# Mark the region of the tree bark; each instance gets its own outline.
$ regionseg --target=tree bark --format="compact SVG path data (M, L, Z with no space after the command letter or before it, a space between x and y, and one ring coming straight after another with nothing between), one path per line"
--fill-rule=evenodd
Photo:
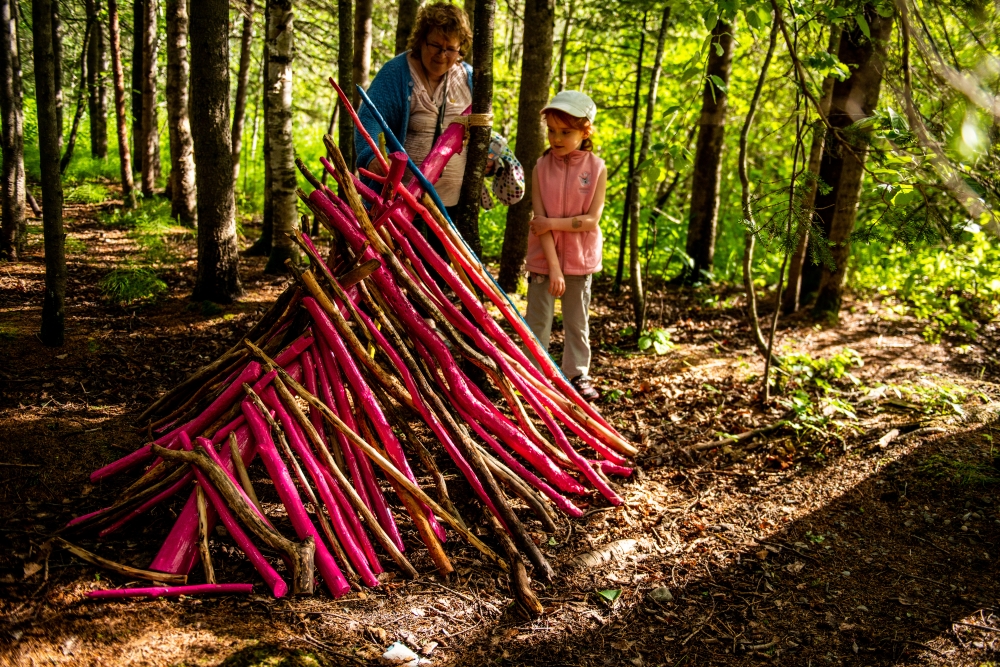
M59 133L58 146L61 154L63 143L64 101L62 75L63 45L62 40L62 23L59 9L58 0L52 0L50 7L51 33L53 61L53 81L55 98L56 124Z
M143 116L142 95L143 43L142 36L144 32L144 0L133 0L133 23L132 46L131 75L131 100L132 134L131 154L133 158L132 168L135 175L142 172L142 130Z
M250 74L251 53L253 33L253 15L254 7L253 0L248 0L245 4L241 38L240 58L236 93L234 103L232 132L233 168L233 179L235 184L239 178L242 142L245 120L246 105Z
M80 75L78 83L78 91L74 114L69 135L65 143L65 147L60 162L60 175L65 172L72 159L86 100L88 71L87 71L89 42L92 37L92 24L88 21L86 25L82 41L79 61Z
M55 13L54 0L34 0L32 4L33 44L41 181L43 197L43 225L45 268L45 289L42 308L41 339L46 346L63 346L65 330L65 313L64 309L66 277L62 212L63 196L59 170L60 152L59 140L61 135L57 113L53 17Z
M262 35L261 80L260 108L263 125L263 179L264 183L261 236L244 252L248 256L269 256L272 250L273 232L273 207L270 144L267 131L269 110L267 89L269 56L267 22L270 14L271 0L265 0L263 10L265 28Z
M117 0L108 0L110 50L111 54L115 100L116 124L119 152L121 180L124 208L131 209L136 207L131 156L129 148L126 109L126 98L125 83L121 52L119 16Z
M712 32L698 135L695 152L686 251L693 262L681 275L681 282L691 284L702 279L702 272L712 273L713 267L719 204L720 183L728 93L717 85L711 77L718 77L724 89L729 83L733 51L732 25L719 19ZM716 46L721 47L722 53L718 53Z
M643 17L638 57L636 67L636 78L632 108L630 129L630 140L628 158L628 177L619 238L619 249L613 290L617 294L620 290L624 272L624 265L626 245L626 241L630 236L630 228L629 224L632 202L638 194L633 186L633 178L636 170L635 153L642 78L642 66L644 54L647 12L643 12ZM642 333L636 332L637 337Z
M420 0L399 0L398 7L398 16L395 37L395 48L394 53L397 55L406 51L408 39L412 31L416 21L416 17L420 6Z
M2 180L0 188L0 259L16 261L22 246L20 232L25 226L25 175L23 157L24 142L23 133L23 119L19 48L17 29L17 17L18 9L16 0L0 0L0 120L2 124Z
M157 116L157 89L158 13L158 0L143 0L144 11L142 41L142 126L141 130L142 152L142 192L145 197L152 197L160 172L159 140Z
M787 286L782 296L782 311L787 314L796 312L800 305L800 297L802 293L802 278L811 230L805 220L797 232L798 238L796 248L789 261L789 270ZM808 221L814 216L813 208L818 190L820 170L825 146L827 130L822 124L817 124L813 134L807 171L814 176L807 185L802 199L801 208ZM830 107L835 79L832 75L824 78L820 107L824 115L829 115ZM836 25L831 27L828 52L833 54L838 52L842 29Z
M230 92L227 0L198 0L191 5L190 18L191 61L199 64L191 73L191 97L198 101L191 109L196 173L198 229L198 271L193 299L229 303L243 294L240 282L235 217L235 200L233 180L229 99Z
M89 118L92 157L100 159L106 158L108 149L107 120L108 108L106 78L107 68L104 31L100 18L101 5L99 0L86 0L86 15L91 28L91 35L87 55L88 114Z
M493 41L496 0L476 0L473 45L473 86L472 115L481 117L486 114L490 119L490 124L470 123L468 140L466 148L467 158L455 222L458 230L478 258L482 256L482 245L479 230L479 213L482 189L492 130L493 84Z
M297 246L290 236L299 223L297 207L297 173L295 161L292 126L292 63L295 54L292 6L291 0L270 0L267 30L268 52L268 77L266 89L268 107L266 129L270 150L271 191L273 212L273 232L272 247L264 272L274 274L282 274L288 271L284 261L298 258Z
M337 81L342 90L350 93L351 99L355 100L354 89L352 84L353 74L353 44L354 32L353 9L352 0L338 0L338 66ZM338 132L338 146L347 164L353 166L355 162L354 137L354 127L350 114L340 114Z
M170 145L171 170L170 175L171 217L189 225L195 224L197 217L196 177L189 111L188 85L190 78L190 67L188 57L188 38L189 22L186 0L166 0L167 50L167 71L166 92Z
M354 84L359 85L366 89L368 89L371 59L373 0L356 0L355 5L352 69L353 80ZM352 85L351 91L353 103L356 108L359 106L360 96Z
M523 166L525 173L525 194L521 201L508 208L500 262L499 283L503 289L512 292L516 290L522 274L526 255L530 221L532 216L532 174L536 162L543 152L545 141L545 130L540 114L548 100L553 54L554 0L525 0L523 48L518 107L518 124L515 148L515 156Z
M463 8L467 16L470 26L475 26L475 11L477 0L463 0ZM474 58L474 51L467 54L465 60L471 66L475 67Z
M825 153L819 176L832 189L828 194L817 197L817 211L828 234L827 239L832 267L824 263L821 269L819 287L812 313L819 318L835 321L839 313L850 250L850 236L853 231L864 173L867 143L859 140L849 145L842 134L830 138L832 150ZM868 4L862 9L869 25L871 39L867 39L857 27L844 33L839 46L839 60L852 71L847 80L835 82L828 119L832 127L841 129L872 115L877 105L885 63L885 43L892 31L894 16L881 17L872 5Z
M559 73L557 85L557 92L564 90L567 84L567 47L574 10L574 0L567 0L567 9L564 21L559 51L559 61L558 69Z
M630 232L630 283L637 339L645 329L645 318L646 308L640 260L638 231L640 220L641 199L639 193L641 175L636 169L632 178L633 195L630 210L631 223ZM658 35L657 48L650 80L646 103L646 111L638 160L640 166L648 156L652 138L653 122L659 79L661 75L667 28L671 11L671 5L665 3Z

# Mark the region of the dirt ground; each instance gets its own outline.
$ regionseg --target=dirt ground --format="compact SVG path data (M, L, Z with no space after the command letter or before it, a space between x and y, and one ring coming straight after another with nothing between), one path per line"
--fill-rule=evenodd
M170 288L154 305L128 309L104 302L96 284L110 270L133 261L141 250L125 231L102 224L96 206L69 209L67 343L62 349L45 349L38 341L43 273L40 224L32 224L27 260L0 269L0 665L374 665L391 642L403 641L433 665L971 665L995 665L1000 629L1000 486L994 427L1000 395L992 324L977 341L924 342L919 323L891 317L876 303L852 300L839 326L823 328L800 316L780 324L777 349L828 359L850 346L865 361L831 393L854 411L856 419L827 408L835 424L813 421L688 456L683 447L775 423L788 409L775 400L764 407L760 394L762 365L752 349L737 292L653 287L649 310L653 327L667 328L675 347L661 356L642 354L621 334L630 313L626 297L615 297L603 282L595 290L593 324L594 374L605 397L598 407L642 447L634 475L618 487L627 504L616 509L592 498L582 521L561 520L556 534L546 535L538 522L528 522L558 574L552 583L533 582L546 613L534 622L521 615L510 597L505 574L487 566L456 536L445 545L458 573L448 582L438 577L408 523L400 521L410 557L422 574L415 582L387 573L377 589L356 590L336 601L326 594L274 601L225 536L211 543L218 580L258 582L251 596L98 603L85 597L87 591L136 583L91 566L58 548L45 557L40 546L72 517L107 505L132 478L88 484L89 472L143 444L134 419L157 395L234 343L282 288L286 280L262 275L263 259L246 258L241 269L248 296L236 305L217 308L188 301L195 270L193 236L179 232L164 238L174 257L157 271ZM105 540L85 531L62 536L108 558L145 569L176 517L178 501L156 509ZM459 509L475 524L482 514L452 470L449 478ZM580 569L574 561L583 552L604 553L604 565ZM275 500L260 470L250 470L265 503Z

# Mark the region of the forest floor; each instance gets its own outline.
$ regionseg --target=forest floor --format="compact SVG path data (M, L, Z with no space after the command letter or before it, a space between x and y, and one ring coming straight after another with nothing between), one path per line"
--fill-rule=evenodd
M286 280L262 275L263 259L245 258L241 268L247 297L231 307L190 302L195 268L193 234L177 227L146 234L110 222L102 206L69 205L66 223L69 273L66 346L51 350L38 343L43 274L40 221L32 221L26 261L0 267L0 613L0 665L373 665L392 642L403 641L435 665L993 665L1000 645L1000 465L993 424L1000 413L996 330L987 324L977 340L924 341L921 323L894 316L875 302L851 300L838 327L822 327L800 316L780 323L777 350L803 355L784 381L785 393L764 406L760 392L761 361L751 348L739 290L653 287L650 299L651 325L669 331L673 347L661 355L640 353L622 332L631 317L626 296L614 297L607 282L596 286L593 308L594 373L605 398L597 405L624 433L642 445L635 473L619 487L627 505L612 509L595 500L581 521L565 521L552 536L529 522L558 575L549 585L534 583L546 613L534 622L518 614L503 574L482 564L457 537L445 545L458 570L451 582L437 577L414 532L401 522L411 559L422 574L415 582L384 574L382 586L333 600L327 594L275 601L268 596L113 602L89 601L87 591L131 582L81 562L62 549L44 555L40 547L71 517L109 504L127 479L88 484L89 472L143 443L132 427L137 414L165 389L234 343L282 289ZM65 537L98 554L144 569L172 524L175 506L159 507L104 541L89 533L66 533ZM127 309L102 299L98 283L110 270L154 261L167 289L154 304ZM797 399L796 425L688 457L682 447L776 423ZM212 550L219 581L256 581L253 570L218 536ZM456 504L473 521L482 517L452 473ZM594 550L606 554L603 566L578 568L573 558ZM250 469L266 503L263 473ZM857 352L864 366L851 362L845 346Z

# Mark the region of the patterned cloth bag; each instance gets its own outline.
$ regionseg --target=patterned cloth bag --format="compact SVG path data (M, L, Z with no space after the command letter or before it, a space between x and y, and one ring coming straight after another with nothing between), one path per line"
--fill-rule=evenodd
M523 168L509 147L506 139L498 133L493 132L490 145L486 173L487 177L492 177L492 192L501 203L509 206L518 202L523 198L525 191L525 177ZM485 182L481 192L481 204L484 209L489 210L493 208L495 203Z

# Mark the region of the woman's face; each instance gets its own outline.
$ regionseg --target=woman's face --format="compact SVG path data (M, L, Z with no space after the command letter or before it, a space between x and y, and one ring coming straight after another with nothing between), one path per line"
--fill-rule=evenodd
M563 157L579 148L585 138L589 136L588 132L571 127L558 118L550 115L546 115L547 135L552 152L559 157Z
M428 34L420 50L420 58L425 70L431 78L438 79L444 76L447 72L459 59L461 43L455 36L447 35L436 28Z

